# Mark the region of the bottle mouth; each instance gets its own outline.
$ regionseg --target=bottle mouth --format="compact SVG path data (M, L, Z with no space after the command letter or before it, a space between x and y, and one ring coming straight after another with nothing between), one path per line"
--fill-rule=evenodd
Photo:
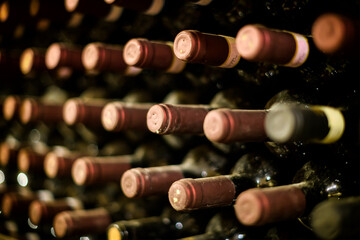
M164 133L169 125L169 123L171 116L169 116L169 112L167 110L166 106L163 105L165 104L159 104L152 106L149 110L147 114L147 126L150 131L157 134L161 134Z
M312 34L314 43L322 52L330 54L334 53L340 49L345 40L346 36L346 27L345 23L341 20L340 16L336 14L325 14L318 17L315 21L312 27Z
M224 111L218 110L214 110L209 112L206 116L204 120L203 127L205 136L211 141L220 142L221 142L225 141L228 136L230 132L230 125L231 123L227 115Z
M182 31L175 37L174 44L174 53L177 58L181 60L187 61L192 59L194 54L194 46L195 48L194 41L195 41L193 35L190 31Z
M257 26L251 25L246 25L240 29L236 37L236 47L241 57L245 58L246 59L256 59L261 52L263 45L264 36L263 35L261 31Z
M121 114L121 109L119 105L115 105L114 103L108 103L103 109L101 115L102 126L108 131L114 131L118 128L121 128L121 118L123 118L123 116Z
M286 143L292 139L298 125L296 117L289 107L281 107L273 110L270 110L265 119L265 130L268 137L272 140L279 143Z
M87 70L93 70L99 65L100 57L100 48L99 44L93 43L91 43L86 46L85 47L82 52L82 62L84 66Z
M56 68L60 64L62 51L61 49L61 45L58 43L52 43L48 48L45 55L45 63L47 67L47 68L51 70Z
M80 116L81 106L81 100L77 99L70 99L66 101L63 108L63 119L67 125L73 125L76 123L80 121L79 116Z
M143 54L142 45L139 39L133 39L126 43L125 47L124 45L124 50L123 55L125 63L131 66L137 66L139 65Z

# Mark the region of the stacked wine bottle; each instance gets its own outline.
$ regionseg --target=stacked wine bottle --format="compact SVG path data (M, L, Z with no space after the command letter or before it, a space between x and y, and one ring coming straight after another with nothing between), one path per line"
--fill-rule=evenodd
M195 0L1 0L0 8L0 239L172 240L220 240L259 239L276 240L329 239L359 239L360 235L356 220L360 218L360 177L357 170L360 166L360 98L357 74L360 33L360 1L343 2L339 0L300 1L274 0L245 1Z

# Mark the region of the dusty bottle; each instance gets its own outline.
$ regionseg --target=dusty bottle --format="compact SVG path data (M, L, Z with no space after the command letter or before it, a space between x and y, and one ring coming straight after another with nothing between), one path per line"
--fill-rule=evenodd
M207 208L225 206L230 206L234 204L237 197L240 193L250 188L259 187L273 187L281 182L279 169L271 157L264 154L249 153L244 155L237 161L230 174L228 175L215 176L203 178L185 178L177 181L172 184L168 191L169 200L173 208L178 211L184 211Z
M130 198L138 197L142 197L154 195L166 195L172 183L180 179L188 177L204 177L213 176L227 171L229 167L229 163L225 157L225 156L212 149L205 145L200 145L189 151L185 156L181 164L156 167L140 168L133 168L127 171L122 175L121 182L121 187L125 195Z
M357 183L356 177L351 175L352 170L346 164L338 161L330 164L325 164L321 162L310 161L305 164L296 174L293 179L293 184L269 188L257 189L250 189L245 191L238 196L235 205L235 211L240 222L245 225L258 226L270 223L299 218L304 224L309 225L308 218L311 211L318 203L329 198L337 199L354 194Z
M120 240L150 239L176 239L200 233L204 231L207 223L207 219L213 215L213 212L182 213L177 212L166 206L161 214L161 215L151 217L122 221L113 222L107 229L107 236L109 240Z
M72 178L75 183L79 185L99 185L112 182L119 183L124 172L134 167L155 166L161 166L172 162L177 159L172 159L171 150L161 141L153 141L151 142L143 143L142 145L138 146L133 154L127 154L111 156L100 156L94 157L86 156L76 159L72 166Z
M353 197L348 197L340 200L336 200L330 199L322 202L315 206L311 213L311 226L313 230L318 237L322 239L346 239L357 238L360 234L358 229L356 226L356 221L359 217L359 199L358 195Z

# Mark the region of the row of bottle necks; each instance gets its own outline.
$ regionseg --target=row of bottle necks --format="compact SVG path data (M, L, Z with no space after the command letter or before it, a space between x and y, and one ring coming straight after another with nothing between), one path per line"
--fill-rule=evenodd
M42 239L57 238L74 238L84 235L103 238L104 234L110 239L175 239L191 236L196 239L221 239L245 237L257 239L264 238L277 228L281 236L285 220L287 231L291 228L292 234L284 239L292 239L296 236L308 239L315 236L304 228L300 228L293 221L299 217L304 225L312 228L318 236L325 239L348 236L353 237L359 234L351 223L358 218L359 188L356 159L352 159L343 152L325 153L339 146L331 144L329 148L322 148L318 146L307 152L295 149L292 156L283 161L268 152L261 144L237 146L242 152L224 152L224 148L204 142L192 144L189 150L175 149L161 138L155 137L140 140L135 150L130 146L127 138L118 136L114 142L107 142L99 152L95 151L89 156L89 143L82 153L79 148L72 151L64 146L47 146L39 140L39 136L30 138L28 143L24 137L20 143L14 138L8 138L1 145L0 152L2 184L1 210L3 221L2 232L18 237L25 233L38 234ZM306 154L306 162L298 157ZM341 154L337 158L334 153ZM357 158L358 154L351 156Z

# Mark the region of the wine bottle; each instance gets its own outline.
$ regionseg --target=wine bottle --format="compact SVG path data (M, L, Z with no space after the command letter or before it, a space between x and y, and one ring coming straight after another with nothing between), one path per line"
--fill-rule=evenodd
M312 34L314 41L315 46L321 51L329 55L340 55L344 57L355 57L359 51L355 43L359 37L356 29L360 29L360 22L356 20L351 17L346 16L342 14L332 13L329 12L321 15L313 22L312 27Z
M47 177L51 179L59 179L66 180L71 179L71 169L74 163L78 158L85 157L94 157L99 155L102 156L114 156L124 154L130 154L132 151L129 143L121 139L106 142L103 146L97 146L93 150L93 144L89 144L85 143L85 145L77 146L73 149L62 147L57 146L53 148L50 152L46 154L43 167Z
M95 43L90 43L85 46L82 52L82 62L84 66L87 70L98 71L100 72L105 71L109 71L114 72L121 73L127 76L135 76L139 74L142 69L130 66L126 64L123 58L123 47L120 45L113 45L97 42Z
M73 125L81 123L89 127L98 128L102 127L100 115L102 111L105 106L110 100L104 99L88 99L74 98L70 98L64 103L62 115L65 123L69 125Z
M249 108L253 104L257 104L248 99L248 97L242 94L241 88L235 88L231 89L226 89L218 92L214 95L212 97L207 105L202 104L187 104L172 102L166 99L164 99L162 103L154 105L150 108L147 114L147 127L151 132L163 135L174 134L182 135L183 134L202 135L204 132L203 127L204 121L208 113L214 109L226 107L231 108ZM195 103L199 103L203 100L198 100L198 102L192 102Z
M161 214L161 215L124 221L113 222L107 229L107 236L109 240L124 240L147 239L145 238L154 239L176 239L200 233L204 231L206 227L207 221L213 214L212 211L192 213L179 213L166 206Z
M265 120L265 130L269 137L274 141L282 143L293 141L299 141L316 143L331 144L341 140L351 143L357 143L358 141L357 130L359 127L356 120L352 120L357 118L356 113L352 113L348 110L329 106L315 105L300 106L279 106L276 110L269 112Z
M146 116L148 111L153 104L149 103L128 103L124 101L114 101L107 104L104 107L101 113L101 122L103 127L108 131L118 132L120 131L133 130L143 132L147 132L146 121Z
M62 211L83 209L84 206L80 200L72 197L68 197L63 199L59 198L55 199L51 201L37 200L32 201L30 205L29 206L29 218L33 224L38 225L44 223L48 223L52 222L54 216L58 213Z
M225 156L205 145L201 145L194 148L187 153L183 159L182 163L177 165L170 165L157 167L139 168L133 168L124 172L121 178L121 187L124 194L129 198L150 196L153 195L166 195L172 183L180 179L188 177L205 177L217 175L227 171L229 167L229 164Z
M336 161L327 164L322 161L311 161L306 163L295 175L293 179L293 184L269 188L258 189L250 189L245 191L238 196L235 205L235 211L240 222L245 225L256 226L282 221L299 218L305 225L309 226L308 218L311 211L318 203L329 198L342 198L351 195L356 194L357 177L352 174L353 170L345 163L341 163L339 159L335 159Z
M298 74L302 78L296 80L316 88L320 87L330 91L336 87L341 79L348 79L348 74L352 72L352 64L345 64L344 61L334 61L334 59L330 59L323 53L317 49L313 42L313 38L309 36L297 33L268 28L259 25L249 24L240 29L236 37L237 48L241 56L249 61L266 62L280 65L283 68L289 68L289 73L293 71L293 75Z
M84 155L84 153L79 152L69 151L69 149L63 148L56 148L53 150L48 152L44 157L43 168L45 173L47 177L52 178L60 178L71 177L71 168L73 164L74 161L78 158ZM89 150L86 155L90 155L92 154Z
M55 215L53 222L54 231L57 238L67 238L80 236L86 234L90 234L103 237L106 232L107 227L113 222L123 219L142 218L152 214L159 214L161 210L160 206L165 203L158 199L147 199L147 201L139 200L131 201L125 198L121 198L116 201L114 201L102 207L90 208L90 209L63 211Z
M48 201L54 199L52 193L46 190L40 190L35 192L29 191L24 191L10 192L3 195L1 209L2 207L2 212L5 216L9 218L14 217L23 218L24 216L23 214L28 212L28 208L32 201L39 199L41 199L45 201Z
M62 116L62 112L63 106L62 104L52 103L41 101L35 98L30 98L30 97L23 100L20 107L20 121L24 124L32 123L41 121L49 124L58 123L63 121Z
M244 58L242 58L237 49L235 37L202 32L195 30L183 30L176 35L174 42L174 53L176 57L188 63L195 63L220 69L228 69L229 75L228 77L232 79L232 84L233 86L235 81L241 87L251 88L254 91L260 91L259 96L264 95L278 88L277 85L288 86L290 83L286 77L287 73L286 70L279 71L278 66L271 63L249 61ZM294 79L291 83L294 85L297 81Z
M235 214L232 208L228 208L224 207L210 219L206 227L205 233L200 234L187 237L178 240L211 240L234 239L242 239L246 240L257 239L262 239L265 237L266 229L262 229L256 228L257 229L252 229L248 227L242 226L236 218Z
M314 58L320 61L319 55L316 50L312 45L311 39L301 34L270 29L259 25L250 25L243 26L239 31L236 37L236 46L240 55L244 58L250 61L264 61L291 67L299 67Z
M45 60L45 49L37 48L28 48L23 51L21 56L20 57L20 67L21 71L23 74L28 76L35 75L35 73L40 72L46 69Z
M210 141L220 142L224 143L236 141L245 142L250 142L257 141L261 142L266 140L267 136L265 132L264 125L265 117L267 113L267 110L248 110L240 109L236 110L228 109L217 109L209 112L206 116L203 123L203 127L205 135Z
M33 173L42 174L44 175L43 167L45 156L50 150L51 149L47 146L43 144L39 143L30 147L21 148L19 151L17 158L17 162L18 168L19 170L25 173Z
M330 199L322 202L315 206L311 213L311 226L316 235L321 239L353 239L358 238L360 234L358 229L356 226L356 220L359 216L359 197L357 196L336 200Z
M81 54L82 50L80 47L76 46L66 43L60 42L55 42L57 43L53 43L47 48L45 56L45 62L48 69L50 70L58 68L65 67L72 69L72 70L83 71L84 68L82 64L81 58Z
M189 134L202 134L202 123L207 113L211 110L210 106L202 105L172 105L163 103L154 105L148 110L146 118L147 128L152 132L158 134L174 134L172 133L180 134L184 133Z
M167 147L162 141L156 141L152 140L151 142L144 143L138 146L133 154L126 154L111 156L101 156L93 157L87 156L76 159L72 166L72 180L78 185L101 185L105 183L115 182L119 183L124 172L135 167L158 166L162 166L173 162L178 159L172 156L172 150Z
M240 59L240 55L237 50L234 37L211 34L207 33L203 33L198 31L192 30L184 30L177 34L174 40L174 53L176 57L184 61L191 63L199 63L226 68L232 68L236 67L239 63Z
M162 71L169 73L179 73L185 68L186 64L175 57L173 51L173 42L163 42L151 41L146 39L134 38L136 39L131 39L125 44L123 54L124 60L126 64L137 67L142 68L152 69Z
M184 211L207 208L216 207L230 206L234 204L237 196L242 192L250 188L261 187L272 187L280 183L280 172L273 159L265 154L252 153L248 153L244 155L237 161L229 175L225 175L202 178L185 178L174 182L170 187L168 192L169 200L173 208L178 211Z

